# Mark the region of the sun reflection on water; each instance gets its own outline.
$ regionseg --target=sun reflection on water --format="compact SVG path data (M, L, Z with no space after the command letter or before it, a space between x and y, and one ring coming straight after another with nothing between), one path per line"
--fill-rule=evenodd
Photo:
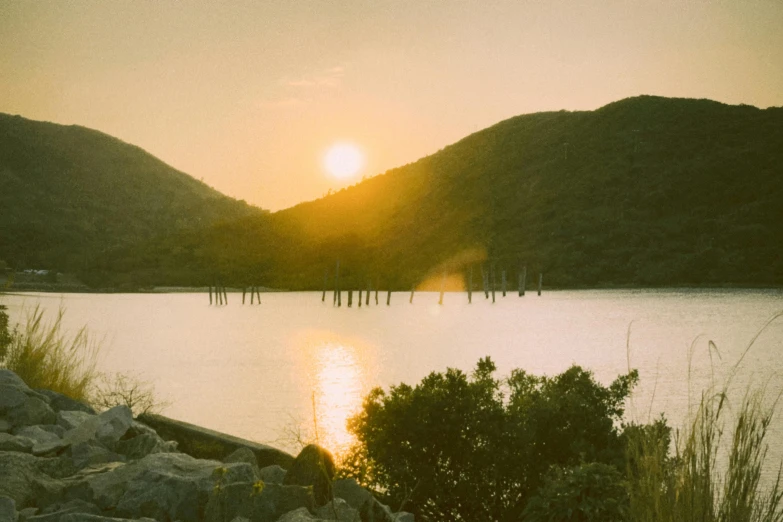
M311 388L308 392L317 431L318 442L337 456L345 452L355 440L346 427L346 421L360 409L364 395L370 390L369 379L372 365L369 357L372 350L362 345L360 341L342 339L328 332L311 332L303 339L299 339L306 361ZM307 431L315 430L311 418Z

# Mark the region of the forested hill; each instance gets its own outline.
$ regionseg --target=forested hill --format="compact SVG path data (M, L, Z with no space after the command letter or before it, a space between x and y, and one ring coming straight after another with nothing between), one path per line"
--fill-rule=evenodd
M13 266L38 268L77 269L108 249L137 243L190 228L205 226L259 212L252 207L223 195L189 176L167 165L139 148L97 131L77 126L67 126L28 120L18 116L0 114L0 259Z
M539 113L512 118L477 133L416 162L375 177L327 197L272 214L271 222L252 218L221 225L199 235L183 236L167 244L149 245L137 255L144 257L121 276L125 281L146 284L171 281L201 283L217 276L229 284L257 283L290 288L320 288L326 270L340 258L344 288L374 284L404 288L445 271L464 271L473 264L478 282L478 263L485 259L516 280L517 267L527 265L528 274L545 272L545 284L561 287L606 286L731 285L771 286L783 284L783 109L725 105L713 101L642 96L613 103L594 111ZM95 272L105 278L116 273L116 264L110 258ZM154 260L154 271L146 260Z

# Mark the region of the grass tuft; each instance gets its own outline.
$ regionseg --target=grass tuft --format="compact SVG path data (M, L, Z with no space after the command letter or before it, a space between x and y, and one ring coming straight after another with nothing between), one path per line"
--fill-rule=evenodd
M89 402L90 393L99 375L96 369L97 357L100 347L89 335L85 326L71 336L64 334L62 324L64 310L60 308L55 319L50 322L44 321L44 312L38 305L28 313L26 321L22 328L15 330L2 363L3 366L14 372L32 388L42 388L52 390L83 402Z

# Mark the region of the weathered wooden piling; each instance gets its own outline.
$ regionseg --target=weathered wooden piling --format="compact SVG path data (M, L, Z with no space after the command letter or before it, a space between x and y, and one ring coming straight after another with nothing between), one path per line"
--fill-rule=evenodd
M254 300L256 289L256 287L255 286L251 286L250 289L251 302L249 303L252 305L254 304Z
M227 292L225 287L223 287L224 302L227 306L228 303Z
M209 285L209 304L211 305L213 304L212 293L212 287L213 286Z
M324 280L322 296L322 302L325 302L325 297L327 289L328 279L328 270L324 270Z
M387 298L386 303L388 307L390 304L391 295L392 293L390 289L387 292Z
M221 290L220 292L220 287L218 286L216 286L216 293L218 297L217 302L218 300L218 304L222 306L223 304L223 295Z
M413 300L415 289L415 284L414 284L411 289L411 293L410 297L409 302L411 305Z
M255 287L256 291L257 299L257 304L261 305L261 298L260 291L258 286Z
M335 278L335 283L333 301L333 305L335 304L340 307L340 303L339 276L339 267L340 263L338 259L336 263Z
M379 305L379 290L377 285L376 284L375 293L375 302L376 306Z
M543 278L543 273L539 273L538 290L538 296L540 296L541 295Z
M446 272L444 271L441 282L440 290L439 303L437 304L441 305L443 304L444 290L446 279Z
M348 307L352 307L353 294L353 290L348 290L348 301L347 305Z
M242 294L242 304L245 305L245 303L247 287L243 287Z
M496 282L495 273L495 269L494 262L491 266L490 270L491 278L491 286L492 302L495 303Z
M472 298L473 276L473 268L471 265L469 273L468 286L468 299L470 305L472 302Z
M362 290L361 287L358 291L358 307L362 307Z
M484 266L482 263L481 268L482 284L484 293L485 295L485 299L489 299L488 284L488 273L484 270Z
M506 275L506 271L504 269L502 272L502 297L506 297L507 283Z
M371 286L368 282L368 284L366 292L366 300L365 305L367 306L371 305L370 304Z
M523 266L519 274L519 295L520 297L525 295L526 283L526 266Z

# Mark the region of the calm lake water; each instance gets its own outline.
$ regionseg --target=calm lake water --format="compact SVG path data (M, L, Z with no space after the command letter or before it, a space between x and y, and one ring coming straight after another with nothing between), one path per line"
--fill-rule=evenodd
M639 369L642 381L629 406L629 416L642 422L665 411L673 426L684 422L689 406L711 382L723 383L752 339L772 316L783 309L783 293L777 290L613 290L605 291L552 291L520 298L513 294L493 304L477 292L469 306L465 294L446 293L444 306L439 306L437 293L417 293L411 306L408 293L394 293L389 308L382 293L379 305L348 308L333 308L330 293L322 304L320 293L263 293L261 306L241 305L241 295L229 294L229 306L209 306L207 294L15 294L2 297L14 320L21 320L28 309L40 304L51 318L60 306L66 309L65 324L71 330L87 324L92 335L103 340L100 367L103 371L131 373L154 384L158 396L170 403L164 415L292 450L291 431L300 428L306 437L312 429L315 410L321 442L337 450L350 441L344 421L360 407L363 396L372 388L405 382L413 385L430 372L455 367L470 373L479 358L490 355L503 376L518 367L536 374L557 374L575 363L593 371L600 382L607 384L630 367ZM737 369L735 403L750 384L767 385L771 397L783 389L783 321L780 317L762 332ZM778 418L771 438L773 455L783 456L783 422ZM708 341L714 341L718 351L708 349Z

